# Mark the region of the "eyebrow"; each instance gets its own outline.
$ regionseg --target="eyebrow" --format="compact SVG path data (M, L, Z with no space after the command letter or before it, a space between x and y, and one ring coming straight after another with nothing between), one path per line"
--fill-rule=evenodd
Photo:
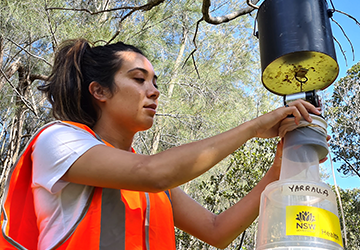
M128 73L138 70L142 71L144 74L148 75L149 73L146 69L138 67L131 69L128 71L126 72ZM155 73L154 78L156 81L158 78L158 77Z

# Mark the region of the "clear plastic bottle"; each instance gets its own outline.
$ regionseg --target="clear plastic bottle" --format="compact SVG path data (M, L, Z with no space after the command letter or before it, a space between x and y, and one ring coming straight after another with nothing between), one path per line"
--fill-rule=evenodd
M256 250L267 250L271 249L282 250L342 250L343 246L336 200L335 195L327 184L321 182L319 172L319 159L323 158L327 155L328 151L326 139L326 123L321 117L313 116L314 124L307 124L302 121L303 127L300 127L286 133L284 139L284 147L282 161L282 167L279 181L269 184L263 192L261 198L259 221L256 245ZM289 123L293 124L293 121L285 120L281 126L286 128Z

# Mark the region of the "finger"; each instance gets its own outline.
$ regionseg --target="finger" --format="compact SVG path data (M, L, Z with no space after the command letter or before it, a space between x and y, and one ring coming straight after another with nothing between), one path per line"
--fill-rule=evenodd
M302 100L300 100L302 104L307 109L308 113L320 115L321 113L321 109L320 107L316 107L310 103L306 101Z
M298 110L300 114L299 119L300 122L301 116L306 120L309 122L312 122L312 118L311 118L307 109L303 104L304 103L299 103L295 102L295 106Z
M309 122L312 122L312 118L310 116L309 111L313 109L318 112L315 107L311 104L305 101L301 100L297 101L299 102L295 102L295 104L301 114L304 118L306 120Z
M304 105L307 110L307 112L308 110L310 114L311 113L320 115L321 113L321 107L316 107L312 104L311 103L300 99L299 101L303 104L301 105Z
M296 124L299 125L300 120L302 116L301 115L301 114L296 106L290 106L288 105L284 108L286 108L286 115L289 116L287 115L292 115L294 117L295 121Z
M321 113L318 108L317 108L310 103L306 101L300 99L288 104L295 107L299 110L299 111L302 117L309 122L312 122L312 120L309 113L317 114L321 114ZM299 119L301 118L300 116Z

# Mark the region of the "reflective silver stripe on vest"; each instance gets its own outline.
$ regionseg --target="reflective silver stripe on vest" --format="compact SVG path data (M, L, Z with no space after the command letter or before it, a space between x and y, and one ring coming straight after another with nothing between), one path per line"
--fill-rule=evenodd
M145 222L145 238L146 250L150 250L149 234L150 214L150 201L149 194L147 193L145 193L146 201L146 205Z
M114 189L103 188L102 194L101 215L100 247L99 245L99 250L125 250L125 205L122 200L120 190Z

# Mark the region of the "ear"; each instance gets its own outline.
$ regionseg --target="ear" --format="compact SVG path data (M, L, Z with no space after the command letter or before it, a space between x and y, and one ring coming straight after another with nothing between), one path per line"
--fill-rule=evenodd
M98 101L103 102L107 99L108 95L108 93L107 89L98 83L99 82L94 81L89 84L89 90L90 94L94 97L94 99Z

